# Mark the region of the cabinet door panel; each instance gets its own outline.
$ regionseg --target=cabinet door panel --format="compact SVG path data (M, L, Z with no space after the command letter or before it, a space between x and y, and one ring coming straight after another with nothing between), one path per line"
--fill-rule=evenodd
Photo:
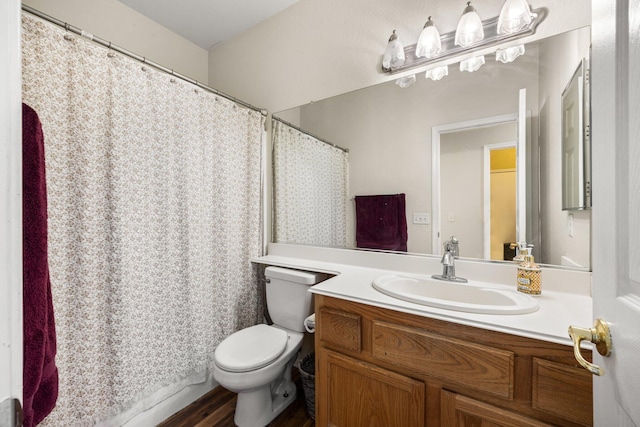
M323 385L319 384L320 399L318 425L324 425L340 427L353 427L424 426L425 385L421 382L355 359L329 351L323 351L320 357L319 374L315 379L327 382Z
M568 366L538 358L533 358L533 376L532 407L538 410L555 415L582 425L593 425L592 375L583 368Z
M542 427L551 425L501 408L499 408L443 389L441 397L441 418L443 427L456 427L460 426L469 427Z

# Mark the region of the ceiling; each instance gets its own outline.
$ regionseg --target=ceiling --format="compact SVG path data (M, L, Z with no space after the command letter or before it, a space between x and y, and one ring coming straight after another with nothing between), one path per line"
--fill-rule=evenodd
M232 38L299 1L296 0L134 0L118 0L124 4L197 45L207 50L219 43Z

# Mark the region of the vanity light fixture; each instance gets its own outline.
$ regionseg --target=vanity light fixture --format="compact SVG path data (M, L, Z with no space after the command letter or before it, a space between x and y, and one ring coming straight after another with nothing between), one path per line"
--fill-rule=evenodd
M485 59L484 55L477 56L467 59L460 62L460 71L464 71L471 72L477 71L481 66L485 64Z
M402 88L405 88L410 86L416 82L416 78L415 74L413 75L406 76L396 79L395 84Z
M436 55L441 51L441 43L440 34L430 16L429 17L423 28L418 40L415 53L417 57L431 58Z
M430 79L434 81L437 81L448 75L448 67L449 66L445 65L444 66L436 67L432 69L426 71L425 76L425 77Z
M498 21L497 28L498 34L511 34L521 30L530 24L533 18L530 8L526 0L506 0L501 10Z
M455 45L465 47L469 47L484 39L484 31L483 24L476 10L469 1L458 23L455 35Z
M383 68L396 68L402 66L405 62L405 51L403 46L396 34L396 30L393 30L392 35L391 35L383 57Z
M502 49L496 50L496 60L505 63L509 63L514 61L518 57L525 53L525 49L524 45L519 45L511 47Z
M488 48L510 41L534 34L538 25L545 19L548 12L546 8L531 10L526 0L506 0L502 8L499 16L481 21L471 2L468 3L458 25L459 30L453 31L439 36L440 48L436 48L438 44L433 37L437 30L430 16L422 31L417 43L403 48L394 30L383 56L382 67L383 72L394 74L463 54ZM523 53L523 47L516 46L496 53L496 59L502 61L511 61ZM470 69L473 62L476 66L482 60L473 58L464 65L465 69ZM435 68L431 74L436 76Z

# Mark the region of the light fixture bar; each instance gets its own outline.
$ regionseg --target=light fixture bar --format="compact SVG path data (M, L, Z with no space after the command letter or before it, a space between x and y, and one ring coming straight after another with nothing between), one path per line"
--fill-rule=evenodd
M441 36L441 44L442 48L441 52L430 58L417 58L415 52L417 44L404 47L406 60L402 66L388 68L382 67L382 71L386 73L393 74L401 72L417 67L432 63L464 53L472 52L497 45L507 41L514 40L534 34L538 25L543 21L547 14L547 8L539 8L531 12L533 18L530 24L518 32L510 34L498 34L497 29L498 17L496 17L482 21L484 30L485 38L477 43L469 47L456 46L454 42L456 30L446 33Z

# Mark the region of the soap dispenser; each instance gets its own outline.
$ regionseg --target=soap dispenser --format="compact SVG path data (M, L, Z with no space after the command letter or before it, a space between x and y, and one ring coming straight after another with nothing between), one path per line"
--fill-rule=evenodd
M524 250L524 261L518 265L517 274L517 290L526 294L534 296L539 296L541 293L541 268L535 262L533 255L529 253L529 249L528 248Z
M533 245L525 242L519 242L510 244L510 249L515 249L517 255L513 259L513 263L519 264L524 261L524 257L527 253L531 253L533 249Z

